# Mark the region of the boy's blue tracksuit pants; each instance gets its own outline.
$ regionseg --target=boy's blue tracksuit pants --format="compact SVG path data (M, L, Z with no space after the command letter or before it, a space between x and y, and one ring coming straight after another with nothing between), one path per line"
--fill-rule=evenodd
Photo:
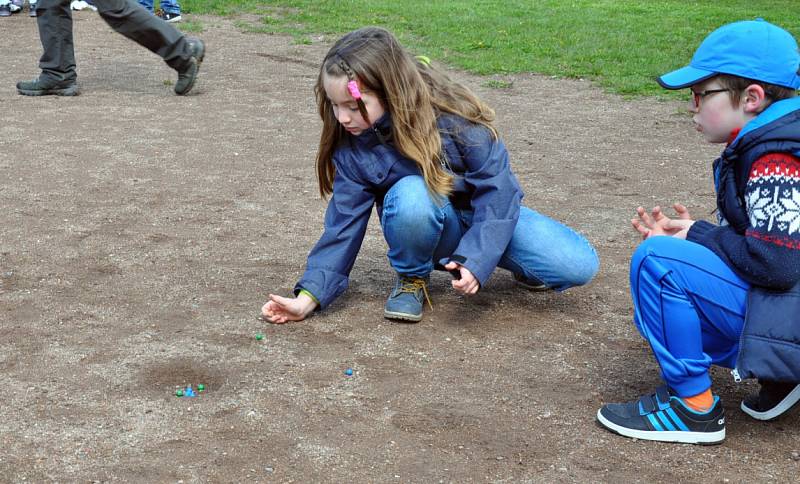
M714 253L702 245L674 237L656 236L644 241L635 252L631 261L630 280L635 322L640 333L648 341L661 368L663 380L681 397L694 396L711 387L709 368L712 363L731 368L735 367L744 320L749 284L738 276Z

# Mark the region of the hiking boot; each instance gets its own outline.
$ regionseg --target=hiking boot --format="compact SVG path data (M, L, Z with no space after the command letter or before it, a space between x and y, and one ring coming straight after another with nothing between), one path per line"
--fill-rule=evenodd
M174 23L181 22L182 18L180 12L176 13L172 13L163 11L164 10L159 10L156 14L156 16L162 19L168 23Z
M53 83L43 82L39 78L29 81L21 81L17 83L16 87L19 94L29 96L57 95L62 96L75 96L79 94L78 84L74 81L70 81L61 83Z
M536 278L528 278L523 275L514 273L513 275L517 285L528 290L537 292L546 291L552 289L540 280Z
M718 397L714 396L714 403L711 409L704 413L697 412L684 404L683 400L676 396L665 385L658 388L654 395L644 396L634 402L604 405L597 413L597 421L608 430L627 437L646 440L700 444L719 444L725 439L725 423L724 410Z
M205 45L201 39L193 37L186 37L192 51L192 56L186 67L178 71L178 80L175 85L174 90L177 95L185 95L192 89L198 74L199 69L205 54Z
M747 396L741 403L741 409L752 418L765 421L775 419L795 406L800 400L800 384L791 382L779 382L760 380L761 387L758 393Z
M394 288L390 294L386 303L384 312L384 316L389 319L393 319L418 322L422 319L423 306L424 300L428 300L430 305L430 300L427 293L427 288L428 278L410 277L403 276L398 274Z

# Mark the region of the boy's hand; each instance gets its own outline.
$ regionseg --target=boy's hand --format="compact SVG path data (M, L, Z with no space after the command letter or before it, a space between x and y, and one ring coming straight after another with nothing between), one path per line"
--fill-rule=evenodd
M299 321L304 319L316 308L317 303L305 294L301 294L295 298L288 298L270 294L269 296L270 300L262 307L262 318L274 324L282 324L291 321Z
M674 203L673 208L677 214L679 219L686 220L692 220L688 210L685 206L679 203Z
M446 270L451 271L458 270L460 273L460 278L451 281L452 287L457 291L465 295L472 295L477 293L480 288L480 284L474 276L466 267L451 261L444 266Z
M679 218L672 219L663 214L660 207L655 206L649 215L641 206L637 208L638 219L632 219L633 228L641 234L643 239L658 235L663 235L672 236L685 239L689 229L694 222L691 218L687 208L683 204L675 203L673 207Z

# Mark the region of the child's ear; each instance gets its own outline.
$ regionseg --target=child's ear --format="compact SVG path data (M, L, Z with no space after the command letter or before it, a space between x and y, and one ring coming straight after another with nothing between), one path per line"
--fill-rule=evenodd
M742 101L744 104L744 112L751 113L757 114L764 110L768 105L763 87L757 84L750 84L745 90L742 97Z

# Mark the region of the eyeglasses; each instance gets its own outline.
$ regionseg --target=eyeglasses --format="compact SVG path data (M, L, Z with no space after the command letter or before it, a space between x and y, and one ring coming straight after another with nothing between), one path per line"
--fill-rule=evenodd
M693 97L692 99L693 103L692 107L699 110L700 104L702 99L710 95L718 93L730 91L732 89L714 89L698 92L692 90Z

